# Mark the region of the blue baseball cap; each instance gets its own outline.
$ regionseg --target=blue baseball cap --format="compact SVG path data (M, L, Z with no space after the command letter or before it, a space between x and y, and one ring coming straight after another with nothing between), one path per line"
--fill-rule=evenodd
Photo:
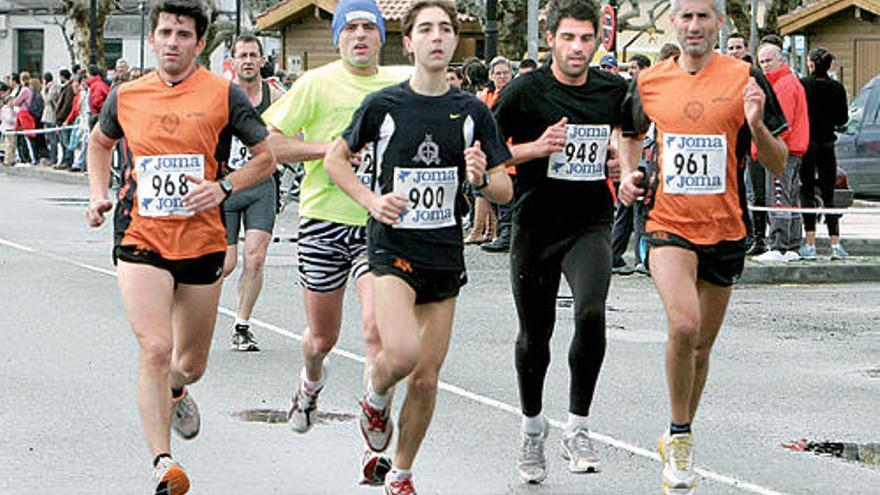
M378 27L383 45L385 41L385 26L381 11L374 0L341 0L336 7L333 18L332 23L333 40L334 46L338 46L338 42L340 33L346 24L359 20L364 20L373 23Z
M605 54L600 60L600 67L618 67L618 62L616 58L613 54Z

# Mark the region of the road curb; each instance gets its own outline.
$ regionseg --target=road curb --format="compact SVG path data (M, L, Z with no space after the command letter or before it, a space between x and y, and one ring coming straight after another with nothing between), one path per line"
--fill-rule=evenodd
M21 166L9 167L4 165L0 165L0 173L13 176L37 178L63 183L72 184L88 184L88 176L84 173L77 173L61 170L55 170L51 167L35 166Z
M830 283L834 284L845 283L872 282L880 281L880 258L863 258L859 259L849 259L845 261L824 263L820 262L794 262L782 264L764 264L748 261L738 282L742 284L766 285L779 284L807 284Z

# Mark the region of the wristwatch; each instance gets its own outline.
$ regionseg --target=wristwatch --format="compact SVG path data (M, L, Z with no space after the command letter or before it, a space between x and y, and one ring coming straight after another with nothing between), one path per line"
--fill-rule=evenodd
M229 180L225 179L220 179L218 182L219 185L227 198L232 194L233 190L233 185Z
M484 171L483 176L483 183L480 185L475 187L476 190L481 190L485 188L489 185L489 173Z

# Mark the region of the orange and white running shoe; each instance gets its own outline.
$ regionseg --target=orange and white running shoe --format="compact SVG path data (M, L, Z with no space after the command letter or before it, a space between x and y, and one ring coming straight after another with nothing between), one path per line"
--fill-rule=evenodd
M182 495L188 493L190 486L190 481L184 470L179 464L169 457L162 457L157 464L153 472L153 476L155 483L155 488L154 495Z

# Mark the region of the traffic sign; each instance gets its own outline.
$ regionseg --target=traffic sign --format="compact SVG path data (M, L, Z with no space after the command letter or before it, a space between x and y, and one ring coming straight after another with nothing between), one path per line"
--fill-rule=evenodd
M601 19L601 41L606 51L613 52L615 47L617 25L616 24L616 12L613 6L607 4L603 7Z

